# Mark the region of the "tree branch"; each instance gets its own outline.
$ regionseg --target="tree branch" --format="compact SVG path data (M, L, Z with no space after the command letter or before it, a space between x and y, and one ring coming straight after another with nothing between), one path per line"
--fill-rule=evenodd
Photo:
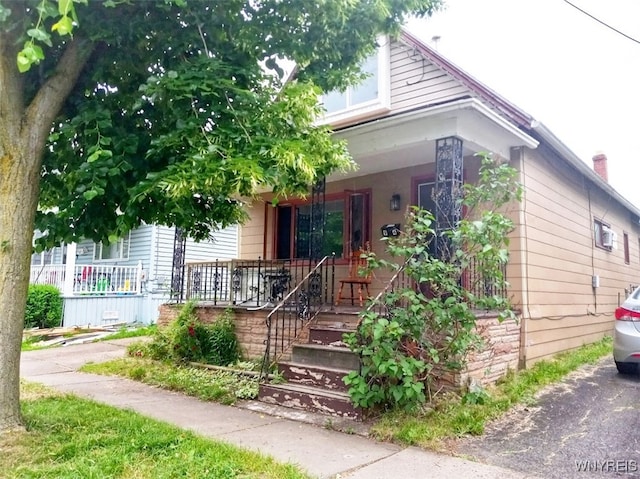
M42 86L26 110L21 122L22 140L28 144L33 151L42 152L53 121L67 97L74 87L80 74L92 52L94 45L88 40L76 35L68 44L53 73Z
M10 138L17 138L19 130L20 123L19 119L22 112L23 98L22 79L17 69L16 62L17 53L18 49L12 40L11 36L4 33L0 35L0 126L0 156L2 156L1 150L6 147L9 143Z

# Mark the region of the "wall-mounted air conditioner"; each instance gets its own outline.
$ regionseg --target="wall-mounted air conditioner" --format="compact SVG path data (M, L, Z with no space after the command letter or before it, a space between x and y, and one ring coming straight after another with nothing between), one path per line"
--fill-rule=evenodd
M604 227L602 233L602 245L605 247L612 247L614 243L615 235L615 234L611 229Z

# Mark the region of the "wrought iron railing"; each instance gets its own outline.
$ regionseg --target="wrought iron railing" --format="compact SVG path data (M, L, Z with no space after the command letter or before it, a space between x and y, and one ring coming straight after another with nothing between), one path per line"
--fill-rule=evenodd
M308 271L269 313L266 320L267 334L265 345L265 352L262 365L261 379L265 378L271 367L281 355L288 351L306 325L312 320L327 306L333 309L334 301L335 277L335 255L325 257Z
M479 270L479 262L474 258L469 265L462 273L460 280L460 285L472 293L476 298L483 298L495 295L506 297L507 293L506 285L502 282L498 286L498 282L493 278L488 277ZM374 311L382 316L387 317L391 308L404 306L404 298L400 297L395 298L395 302L391 305L382 299L387 295L401 290L408 287L416 288L416 283L406 273L405 269L410 260L407 260L393 275L387 283L384 289L379 292L369 303L365 311L369 312ZM502 276L506 278L506 265L502 265ZM421 287L423 293L429 295L428 287L425 286Z

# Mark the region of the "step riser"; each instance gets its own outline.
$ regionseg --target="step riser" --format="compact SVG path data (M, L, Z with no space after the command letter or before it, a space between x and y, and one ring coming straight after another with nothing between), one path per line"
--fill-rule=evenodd
M270 404L278 404L287 407L325 414L326 415L354 419L359 419L362 413L350 403L348 399L328 398L317 395L279 389L274 388L267 384L262 384L260 388L259 396L261 401Z
M359 320L358 315L333 314L329 313L320 313L315 320L315 324L320 327L330 327L350 329L356 330L355 329Z
M289 382L308 386L321 388L327 390L345 392L349 389L345 384L342 379L347 373L343 372L330 371L310 366L294 364L280 364L279 369L285 379Z
M294 345L292 351L292 357L291 362L299 363L307 365L322 366L335 369L356 370L360 368L359 357L347 349L343 348L334 348L330 350L322 350L307 348L303 345Z
M310 329L309 342L315 344L328 345L338 347L346 347L346 344L344 343L343 336L345 332L344 330L335 330L313 327Z

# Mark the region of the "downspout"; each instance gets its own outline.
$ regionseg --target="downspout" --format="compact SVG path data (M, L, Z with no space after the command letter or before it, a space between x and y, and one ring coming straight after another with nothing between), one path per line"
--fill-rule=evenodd
M518 368L525 369L527 365L528 331L529 322L531 315L529 307L528 284L528 239L527 214L527 196L524 153L524 147L512 148L512 160L517 161L520 174L519 180L523 188L523 192L521 206L518 210L519 212L519 222L521 229L519 241L521 272L521 300L522 298L520 336L519 361Z

